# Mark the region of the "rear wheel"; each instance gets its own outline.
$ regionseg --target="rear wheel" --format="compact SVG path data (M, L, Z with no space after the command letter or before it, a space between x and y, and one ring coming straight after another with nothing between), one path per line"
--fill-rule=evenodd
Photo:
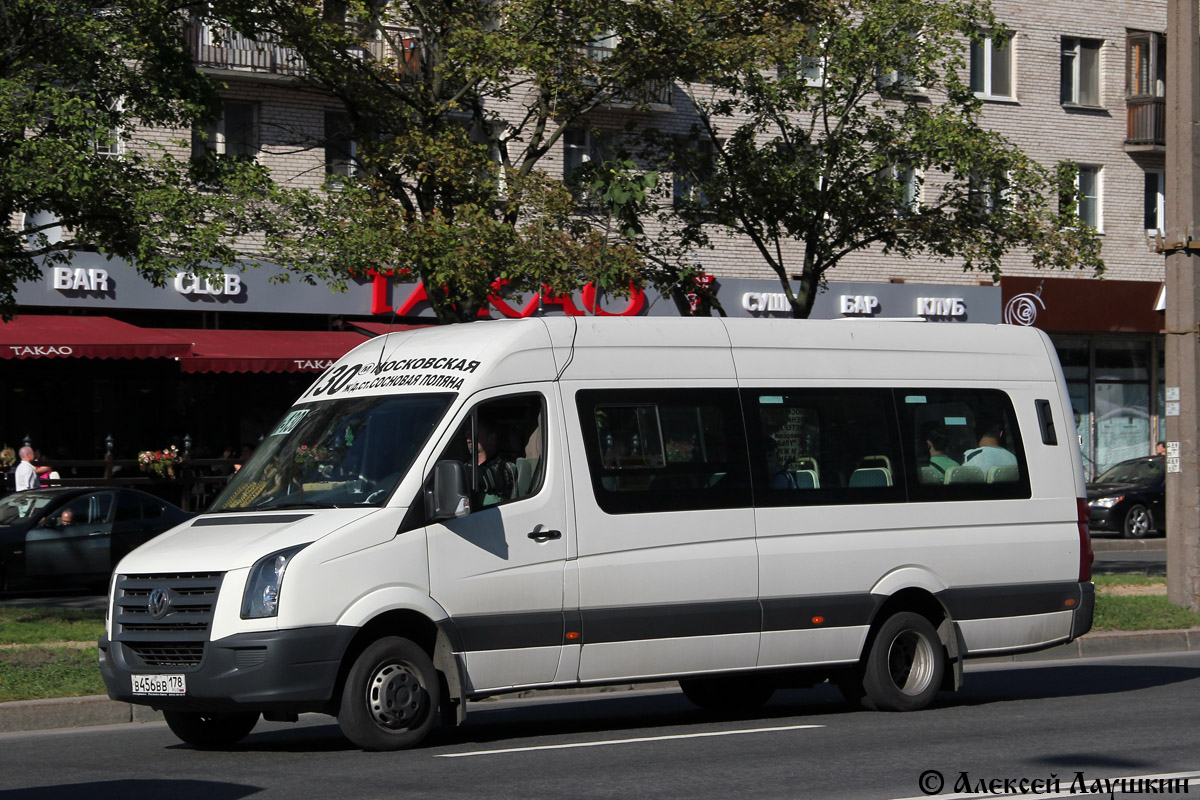
M946 660L944 650L934 626L924 616L911 612L900 612L887 619L880 628L872 645L863 670L864 705L875 710L906 711L923 708L931 702L942 684Z
M1153 518L1148 508L1140 504L1135 504L1127 510L1124 523L1124 536L1130 538L1145 538L1153 529Z
M369 645L356 659L347 676L337 718L344 735L363 749L385 751L409 748L419 744L430 732L436 720L439 705L440 685L436 670L426 652L410 640L397 637L385 637Z
M682 691L692 703L705 710L728 712L758 708L770 700L776 690L772 685L751 677L714 677L685 679L679 681Z
M240 741L248 735L258 722L259 712L204 713L196 712L164 711L163 715L169 727L176 736L186 743L198 748L218 748L232 745Z

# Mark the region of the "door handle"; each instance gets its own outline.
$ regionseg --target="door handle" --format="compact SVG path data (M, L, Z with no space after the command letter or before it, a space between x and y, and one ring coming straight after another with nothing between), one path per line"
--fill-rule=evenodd
M532 531L527 534L528 538L538 542L545 542L551 540L562 539L562 532L558 530L544 530L540 529Z

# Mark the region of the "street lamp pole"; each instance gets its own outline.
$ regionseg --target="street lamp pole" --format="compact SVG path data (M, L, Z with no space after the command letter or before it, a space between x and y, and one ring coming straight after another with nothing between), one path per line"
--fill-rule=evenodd
M1169 601L1180 606L1200 609L1200 431L1200 336L1198 332L1200 310L1200 227L1197 223L1200 210L1200 115L1200 86L1196 79L1200 69L1200 6L1196 0L1168 0L1166 95L1166 234L1164 243L1166 295L1166 401L1168 450L1166 484L1167 506L1167 580Z

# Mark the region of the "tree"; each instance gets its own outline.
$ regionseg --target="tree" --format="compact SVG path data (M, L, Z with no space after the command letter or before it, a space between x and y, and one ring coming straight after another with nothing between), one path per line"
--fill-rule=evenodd
M1017 248L1028 252L1034 265L1103 269L1098 238L1077 216L1071 168L1048 169L980 122L981 102L963 79L965 44L1004 35L985 3L966 0L841 0L814 21L781 25L775 37L761 40L756 60L745 68L708 74L706 83L689 91L702 120L687 138L650 135L653 157L687 180L689 190L679 199L681 224L674 231L686 246L704 247L717 230L747 238L778 276L796 317L808 317L825 274L849 254L868 249L909 258L919 253L961 261L964 269L1000 274L1002 255Z
M0 314L7 318L15 312L15 285L38 277L46 263L67 263L77 251L102 252L134 262L140 273L160 286L176 270L210 273L217 265L230 265L244 255L236 239L254 228L271 230L277 221L263 204L271 189L267 175L253 164L223 164L224 180L237 191L212 193L209 176L198 176L189 160L177 158L178 148L138 138L146 128L189 129L194 121L211 115L217 101L216 86L197 71L183 37L176 5L155 0L62 3L54 0L8 0L0 5L0 176L0 219L8 223L0 227Z
M667 289L687 280L690 265L663 259L650 263L636 250L628 224L595 229L576 213L581 203L602 205L615 218L628 221L628 194L605 191L586 197L586 181L565 184L548 173L547 159L567 139L573 166L607 163L598 133L588 122L592 114L618 105L645 110L656 92L744 56L739 41L762 33L776 15L793 18L809 3L726 0L506 0L442 0L389 4L363 0L319 4L266 0L254 4L214 1L207 12L260 41L281 43L294 53L304 82L339 100L346 112L343 140L354 142L354 177L325 192L289 192L277 200L296 224L295 235L271 238L273 253L282 261L335 277L381 270L422 281L440 320L474 320L490 294L525 291L565 292L589 281L616 294L647 283Z

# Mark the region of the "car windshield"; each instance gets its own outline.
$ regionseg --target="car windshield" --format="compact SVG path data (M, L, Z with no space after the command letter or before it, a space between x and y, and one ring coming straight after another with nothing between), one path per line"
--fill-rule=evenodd
M1163 475L1164 469L1164 463L1162 459L1154 459L1139 459L1122 462L1112 467L1103 473L1097 478L1096 483L1130 483L1143 484L1152 482Z
M304 507L382 506L402 478L454 398L453 394L394 395L326 401L298 406L290 410L208 510L214 512Z
M0 525L15 525L24 523L37 516L40 511L54 501L56 495L52 493L39 492L35 490L28 490L14 493L0 499Z

